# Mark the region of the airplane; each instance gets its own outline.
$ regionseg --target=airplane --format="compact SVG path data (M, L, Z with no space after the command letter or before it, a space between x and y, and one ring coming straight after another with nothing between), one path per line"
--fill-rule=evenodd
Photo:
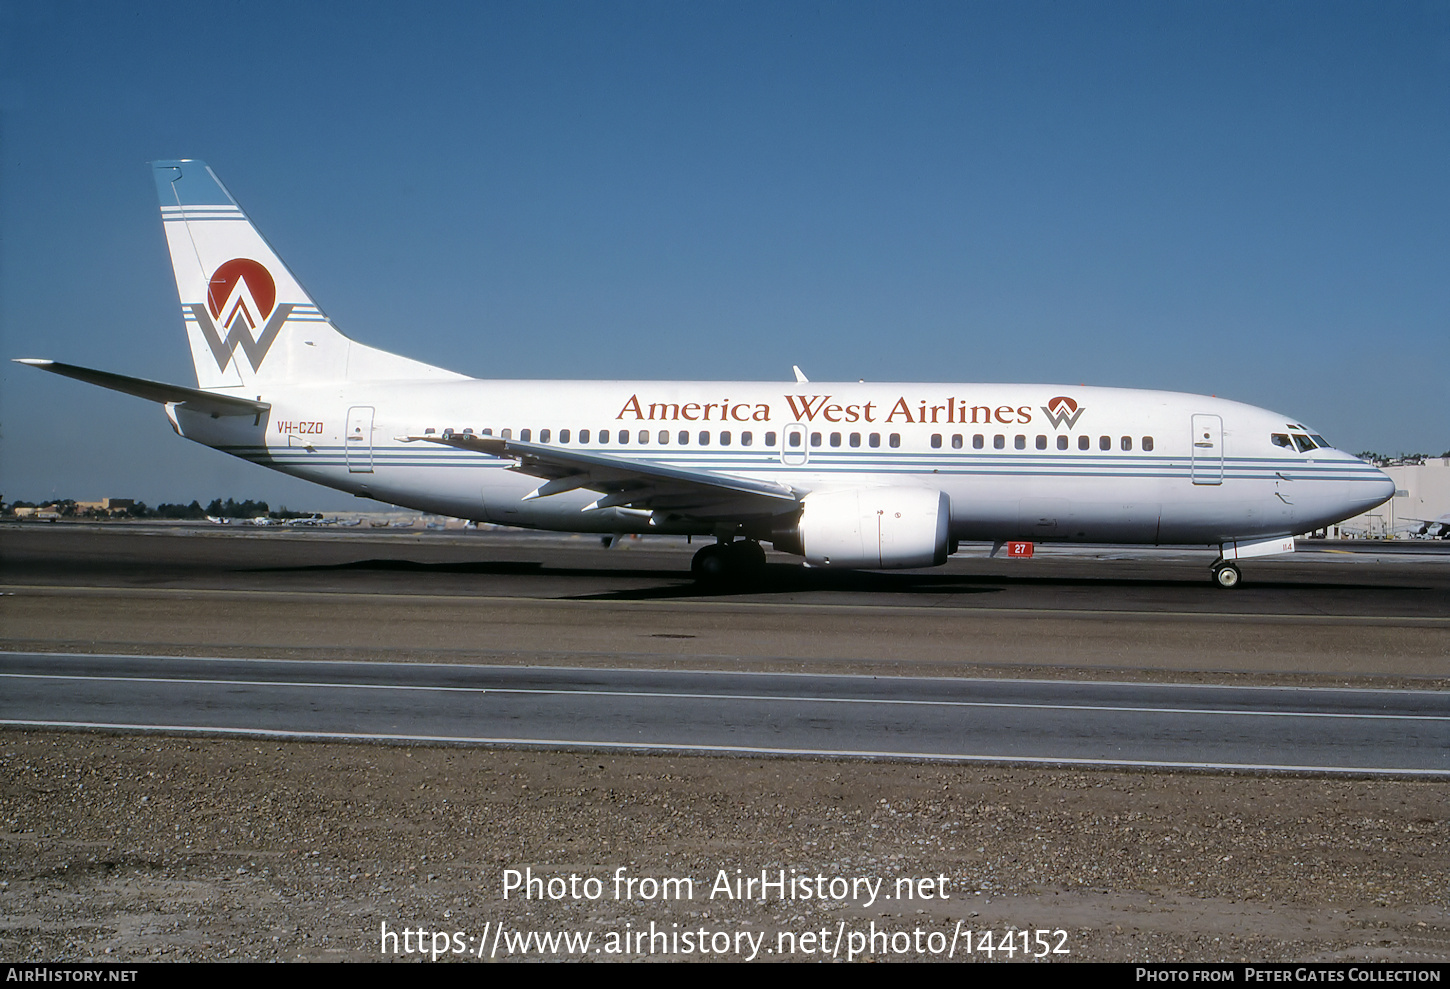
M1426 519L1411 517L1405 517L1401 520L1411 524L1408 528L1414 529L1414 535L1421 536L1428 536L1434 539L1450 539L1450 513L1444 513L1433 519ZM1432 527L1438 527L1437 533L1431 533ZM1417 523L1418 528L1414 528Z
M715 538L692 558L691 571L703 581L750 581L765 565L764 541L814 567L883 570L939 566L966 541L1081 542L1219 547L1210 577L1220 588L1240 585L1240 560L1294 551L1293 536L1339 522L1389 500L1395 485L1385 473L1333 447L1315 430L1275 412L1213 397L1161 391L1034 384L812 382L795 366L794 382L482 380L376 349L347 338L318 307L208 166L197 159L151 163L198 387L174 385L37 358L20 363L160 403L177 434L234 456L336 489L421 512L521 527L612 536L650 532Z

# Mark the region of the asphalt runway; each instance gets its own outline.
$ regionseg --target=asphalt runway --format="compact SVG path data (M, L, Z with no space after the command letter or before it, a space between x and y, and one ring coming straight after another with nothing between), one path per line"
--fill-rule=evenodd
M1109 683L520 667L0 653L0 725L19 728L78 728L299 738L711 753L875 757L1178 769L1305 771L1450 777L1450 692Z
M813 572L775 553L762 586L738 593L702 590L686 574L691 550L682 540L627 541L623 548L604 550L597 540L499 532L289 531L242 528L0 525L0 649L290 658L927 675L1182 678L1277 684L1446 687L1450 672L1450 543L1308 545L1314 551L1245 564L1245 586L1224 592L1206 579L1212 551L1044 547L1032 561L987 559L988 546L968 547L941 569L894 573Z
M1044 546L1032 561L989 559L987 546L969 547L942 569L901 573L812 572L776 553L761 585L735 593L701 588L686 575L692 548L680 540L632 540L606 551L597 540L509 533L32 525L0 528L0 648L14 654L90 654L79 673L36 670L33 659L7 679L5 718L10 724L91 725L565 746L580 745L1155 765L1446 772L1450 670L1450 544L1306 544L1304 553L1246 564L1244 586L1224 592L1205 579L1212 551ZM195 672L141 676L133 656L245 660L219 678ZM440 663L467 670L485 692L457 709L435 697ZM407 703L341 684L383 671ZM548 691L503 684L522 667L529 677L562 677ZM1282 690L1211 698L1202 691L1250 687L1315 688L1291 697ZM999 703L1004 678L1026 693ZM265 686L300 678L323 687ZM197 679L224 680L199 697ZM850 704L832 694L851 684Z

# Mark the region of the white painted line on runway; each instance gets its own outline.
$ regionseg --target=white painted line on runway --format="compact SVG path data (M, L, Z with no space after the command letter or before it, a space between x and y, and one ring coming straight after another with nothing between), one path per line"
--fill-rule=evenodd
M1071 685L1092 689L1107 686L1147 690L1166 690L1284 692L1307 692L1376 694L1425 693L1450 695L1450 691L1408 691L1403 688L1201 683L1116 680L1068 680L1034 677L965 677L815 672L806 673L763 670L732 670L727 675L744 678L823 679L922 682L956 684L964 682L998 684ZM420 668L443 671L478 670L509 674L523 670L555 673L608 675L619 673L706 676L719 674L725 671L652 667L603 667L385 661L363 661L348 659L296 659L265 657L198 656L140 653L130 654L0 650L0 660L11 658L55 657L80 659L145 660L168 662L298 664L333 666L367 665L373 667L395 666L409 670Z
M1322 774L1450 777L1450 770L1300 765L1066 758L938 753L921 753L866 750L797 749L689 744L649 744L591 740L545 739L285 731L259 729L115 723L26 721L0 719L0 727L89 729L229 735L294 740L361 742L397 742L586 748L649 752L655 751L731 755L767 755L793 757L856 758L1107 767L1267 772L1296 772Z
M1319 612L1281 613L1034 608L996 608L968 606L879 605L690 600L644 601L546 598L444 594L409 594L308 589L308 596L359 601L451 605L457 604L601 609L659 610L679 617L681 607L715 610L857 613L865 615L953 614L1021 617L1048 617L1147 618L1312 621L1319 623L1425 623L1450 625L1450 616L1358 615L1330 615ZM247 589L140 588L98 585L0 585L0 589L58 595L70 593L94 596L236 597L295 602L298 593Z
M521 695L641 698L652 699L771 702L1032 710L1218 716L1422 721L1450 721L1450 715L1380 714L1290 711L1261 711L1207 708L1169 708L1145 706L904 699L900 698L834 697L807 695L764 695L634 690L493 687L489 688L295 681L46 674L0 673L0 677L20 679L189 684L267 687L295 687L506 694Z
M376 684L300 681L279 681L175 677L171 678L158 677L46 674L0 673L0 677L22 679L99 681L157 683L278 687L302 687L415 691L446 691L468 693L480 693L497 692L492 688L390 684Z

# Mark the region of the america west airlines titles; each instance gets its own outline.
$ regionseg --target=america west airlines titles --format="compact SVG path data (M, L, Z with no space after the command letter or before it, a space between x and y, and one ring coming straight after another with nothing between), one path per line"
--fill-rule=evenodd
M783 395L785 407L789 408L793 422L844 424L983 424L1023 425L1035 421L1031 406L975 405L954 397L939 401L898 397L889 407L886 402L842 403L832 401L833 395ZM716 402L651 402L635 393L630 396L615 416L616 421L762 423L777 421L772 403L732 402L728 397ZM1083 410L1072 398L1057 396L1041 409L1054 428L1074 427ZM278 434L323 434L325 430L323 421L276 420L273 425Z
M1025 424L1034 421L1031 406L999 406L971 405L964 400L952 397L937 402L925 399L910 401L903 395L892 404L872 402L849 404L833 402L831 395L788 395L784 397L795 422L863 423L906 424ZM774 417L770 403L732 403L727 397L716 403L646 402L633 393L617 415L616 420L661 421L771 422ZM1069 419L1069 427L1077 421L1078 406L1070 399L1054 398L1044 411L1056 424Z

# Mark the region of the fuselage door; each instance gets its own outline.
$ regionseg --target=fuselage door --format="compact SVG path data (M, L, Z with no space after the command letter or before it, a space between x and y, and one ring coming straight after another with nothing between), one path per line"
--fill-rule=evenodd
M1192 483L1200 485L1217 485L1223 482L1223 461L1222 420L1220 416L1211 414L1193 414L1192 420L1191 471Z
M805 464L808 458L807 435L807 428L805 424L799 423L793 423L784 428L782 436L782 462L787 465L796 466Z
M372 441L374 413L374 407L353 407L348 410L346 435L344 441L346 462L350 473L373 473Z

